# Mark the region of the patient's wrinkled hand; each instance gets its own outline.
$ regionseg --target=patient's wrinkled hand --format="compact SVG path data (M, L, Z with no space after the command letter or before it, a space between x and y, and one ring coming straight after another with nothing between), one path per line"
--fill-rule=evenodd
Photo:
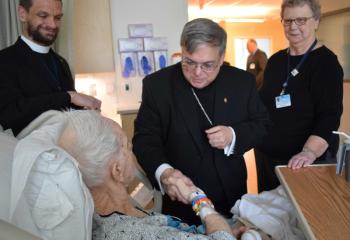
M243 234L244 233L250 229L249 227L243 225L239 225L233 224L235 225L231 225L231 231L234 236L238 239L240 239Z

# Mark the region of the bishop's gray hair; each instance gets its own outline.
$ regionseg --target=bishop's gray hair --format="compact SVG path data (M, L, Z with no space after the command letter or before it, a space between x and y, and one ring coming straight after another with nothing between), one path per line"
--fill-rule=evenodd
M74 145L69 148L73 151L73 154L77 161L85 183L89 187L96 186L102 184L106 173L108 162L114 157L119 154L121 146L120 137L113 128L111 122L101 116L98 112L91 110L78 110L76 111L70 111L63 113L67 116L66 129L73 131L74 141Z
M185 24L181 37L180 43L181 47L184 47L191 55L200 45L207 45L213 47L219 47L219 52L221 56L225 52L226 48L227 35L224 29L212 20L204 18L199 18L191 21Z

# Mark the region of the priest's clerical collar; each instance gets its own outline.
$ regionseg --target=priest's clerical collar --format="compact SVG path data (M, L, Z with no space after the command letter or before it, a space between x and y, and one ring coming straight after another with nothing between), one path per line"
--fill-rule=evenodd
M21 34L21 39L34 51L40 53L45 54L49 52L50 48L49 46L42 46L36 43L22 35Z

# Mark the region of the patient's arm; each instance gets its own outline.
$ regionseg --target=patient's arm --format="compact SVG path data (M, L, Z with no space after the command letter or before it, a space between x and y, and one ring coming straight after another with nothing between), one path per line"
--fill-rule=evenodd
M233 235L233 232L232 232L230 227L225 218L223 218L220 214L216 212L217 213L208 215L202 219L206 227L206 234L210 234L219 231L224 231L232 235Z
M219 231L224 231L230 234L232 234L231 228L230 227L225 218L224 218L212 208L208 205L201 207L200 216L203 223L205 224L206 228L206 234L210 234ZM181 195L190 202L192 201L191 196L192 193L198 190L198 188L192 185L193 186L186 185L184 181L180 178L170 178L169 180L172 184L176 185Z

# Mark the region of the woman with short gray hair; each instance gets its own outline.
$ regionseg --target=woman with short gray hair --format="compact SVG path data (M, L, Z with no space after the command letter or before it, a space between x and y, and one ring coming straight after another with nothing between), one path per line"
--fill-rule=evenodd
M339 140L337 136L333 135L332 131L338 129L343 109L342 103L343 89L343 71L335 54L329 49L317 41L316 34L320 21L321 7L318 0L284 0L281 7L281 22L283 26L285 35L289 43L289 47L274 54L268 61L264 76L264 83L260 91L261 98L268 110L273 124L264 142L255 148L259 191L270 190L278 186L279 182L274 171L275 165L286 165L293 170L315 163L335 163Z

